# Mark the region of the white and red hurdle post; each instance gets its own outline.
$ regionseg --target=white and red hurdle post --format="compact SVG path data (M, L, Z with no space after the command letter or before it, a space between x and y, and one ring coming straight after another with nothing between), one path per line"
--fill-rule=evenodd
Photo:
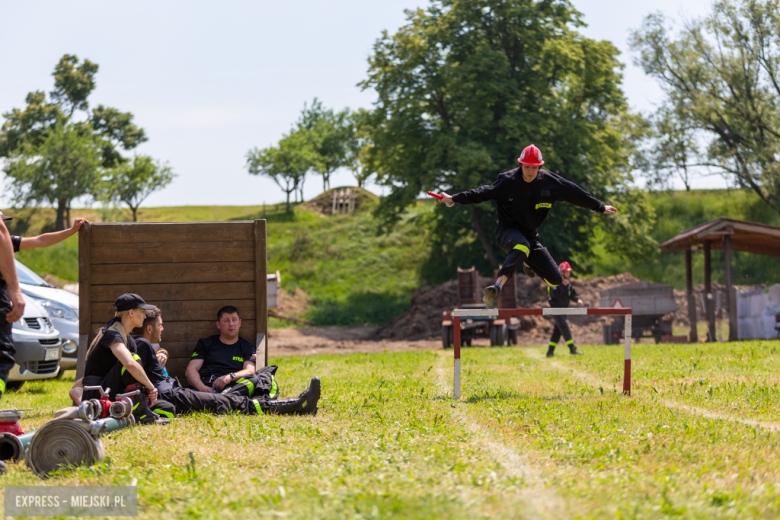
M461 331L460 324L461 318L480 320L490 320L515 316L541 315L545 316L556 315L625 315L625 347L623 393L630 396L631 392L631 347L632 325L632 308L540 308L538 309L456 309L452 312L454 335L454 399L461 399L461 360L460 347Z

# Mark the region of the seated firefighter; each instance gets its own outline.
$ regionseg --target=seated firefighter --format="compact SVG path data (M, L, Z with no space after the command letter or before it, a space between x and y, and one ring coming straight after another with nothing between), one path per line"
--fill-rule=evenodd
M189 412L227 413L233 410L248 415L262 415L267 413L284 414L316 414L318 401L320 396L320 382L318 377L313 378L310 387L297 398L277 399L279 392L274 376L277 366L266 367L254 374L254 363L251 363L251 373L244 378L244 382L236 381L237 385L236 390L224 389L222 393L215 393L210 387L203 391L182 388L178 381L166 374L158 356L159 350L155 352L152 345L160 342L164 329L161 310L155 309L146 311L143 325L133 331L140 361L150 379L157 388L160 398L173 404L178 414ZM250 351L246 352L249 358L255 353L250 344ZM247 391L250 385L253 392Z
M142 365L135 340L128 332L143 325L145 318L145 312L156 310L155 306L147 304L138 294L124 293L115 302L116 315L100 330L87 351L84 377L75 382L70 395L76 405L83 399L100 398L100 393L95 390L83 390L87 386L99 386L108 391L109 399L115 400L117 394L140 390L141 394L133 396L134 412L137 422L144 424L169 424L171 419L162 419L160 415L170 418L174 417L175 409L171 403L158 398L158 391Z

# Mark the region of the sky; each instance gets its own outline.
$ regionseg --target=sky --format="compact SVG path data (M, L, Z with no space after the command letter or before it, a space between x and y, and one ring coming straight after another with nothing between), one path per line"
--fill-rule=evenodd
M366 77L367 60L384 29L392 33L405 23L405 10L428 6L427 0L348 0L279 2L264 0L223 2L181 1L120 3L89 1L48 2L0 0L0 114L23 106L27 92L53 89L52 70L63 54L74 54L100 64L90 105L102 104L131 112L150 140L135 150L168 163L178 176L170 186L146 199L145 206L216 205L252 205L284 201L284 194L270 179L248 175L244 158L249 149L274 145L298 118L304 104L316 97L328 108L369 108L376 97L372 91L363 91L357 84ZM624 64L624 89L632 109L650 113L663 98L656 82L635 66L627 42L630 30L638 28L647 13L661 11L675 19L703 17L711 8L711 0L657 0L648 4L615 0L572 0L588 25L580 31L592 39L612 41L622 52L620 59ZM323 191L320 176L308 178L303 193L307 200ZM339 171L332 177L331 186L356 185L350 171ZM694 188L726 187L718 177L696 180ZM369 184L368 188L378 193L382 190Z

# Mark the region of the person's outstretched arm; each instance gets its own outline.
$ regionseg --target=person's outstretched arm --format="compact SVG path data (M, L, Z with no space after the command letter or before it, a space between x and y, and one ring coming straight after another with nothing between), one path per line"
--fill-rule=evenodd
M442 197L439 202L447 204L454 202L465 205L476 204L487 201L494 200L497 192L499 191L504 177L499 177L492 185L484 185L474 189L465 191L454 195L449 195L444 192L441 193Z
M6 322L11 323L20 320L24 313L25 301L19 283L14 260L14 247L9 233L3 221L0 218L0 272L3 276L7 285L9 300L13 308L6 315Z
M612 206L604 204L574 183L565 179L561 178L560 193L558 199L586 209L605 214L610 215L617 213L617 209Z
M63 241L78 232L78 231L84 223L88 223L88 219L77 218L71 228L62 231L43 234L35 237L24 237L21 241L20 250L49 247Z

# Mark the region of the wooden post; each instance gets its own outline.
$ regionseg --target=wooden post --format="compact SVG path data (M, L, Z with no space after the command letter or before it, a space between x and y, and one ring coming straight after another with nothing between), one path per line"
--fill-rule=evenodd
M705 292L704 297L708 330L708 341L716 341L715 330L714 301L713 299L711 284L711 241L707 240L704 243L704 271Z
M726 305L728 312L729 333L728 338L729 341L736 341L738 337L737 332L737 317L736 300L732 285L732 260L731 235L723 235L724 262L724 271L726 291Z
M256 337L256 344L257 368L268 366L268 346L267 342L268 324L267 291L267 247L266 220L254 220L255 242L255 292L256 324L257 328Z
M79 341L77 355L76 379L78 380L84 376L86 358L86 354L89 346L91 323L91 303L90 299L91 287L91 278L90 274L91 258L91 224L86 223L79 229Z
M688 248L685 252L686 280L686 292L688 307L688 315L690 323L689 341L692 343L698 343L697 322L696 302L693 293L692 270L692 251Z

